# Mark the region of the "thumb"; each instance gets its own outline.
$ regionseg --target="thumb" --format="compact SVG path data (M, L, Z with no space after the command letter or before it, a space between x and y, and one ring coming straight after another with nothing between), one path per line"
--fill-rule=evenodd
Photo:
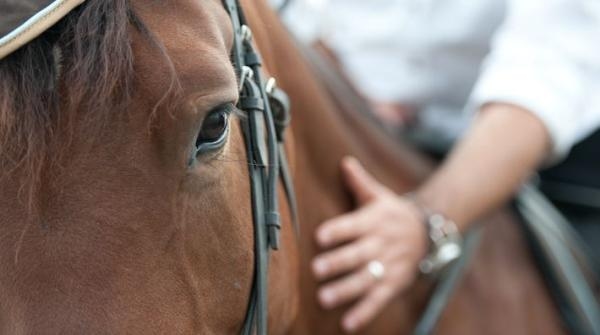
M341 165L345 181L357 201L361 205L370 201L382 192L386 191L385 187L381 184L372 176L368 173L356 158L348 156L343 159Z

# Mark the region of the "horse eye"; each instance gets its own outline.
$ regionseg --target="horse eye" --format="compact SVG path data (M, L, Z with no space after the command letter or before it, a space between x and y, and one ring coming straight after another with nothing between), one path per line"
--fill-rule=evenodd
M226 105L220 106L211 111L205 118L196 140L196 147L197 155L209 151L220 148L225 142L227 136L229 121L229 116L234 107L231 103Z

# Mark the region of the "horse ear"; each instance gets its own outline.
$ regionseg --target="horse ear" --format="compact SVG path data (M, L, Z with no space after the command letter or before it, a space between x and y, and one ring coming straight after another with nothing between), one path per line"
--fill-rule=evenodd
M347 157L342 160L342 169L345 181L359 205L362 205L371 201L376 197L390 192L387 188L377 181L372 175L368 173L359 161L353 157Z

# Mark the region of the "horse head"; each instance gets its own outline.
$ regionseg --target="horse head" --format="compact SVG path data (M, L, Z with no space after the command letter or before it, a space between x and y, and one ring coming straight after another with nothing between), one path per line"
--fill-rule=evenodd
M246 149L239 120L246 117L234 108L239 97L238 77L230 58L234 37L231 20L221 0L190 0L164 1L88 0L30 43L0 61L0 136L1 152L0 209L2 216L0 228L0 325L2 333L22 334L35 333L238 333L243 326L252 292L255 262L254 233ZM273 331L282 332L294 319L298 291L294 259L295 247L292 229L285 229L281 249L273 259L269 276L278 276L270 291L269 317L278 321ZM291 219L286 210L283 222Z

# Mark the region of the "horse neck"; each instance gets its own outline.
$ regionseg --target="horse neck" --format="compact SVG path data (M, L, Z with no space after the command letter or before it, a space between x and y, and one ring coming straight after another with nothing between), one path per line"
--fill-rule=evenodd
M338 331L339 312L321 313L315 299L316 285L310 270L310 261L318 251L313 239L315 229L322 221L354 208L353 200L344 185L340 175L339 162L346 154L355 156L382 181L398 192L405 192L413 188L430 169L428 163L413 151L397 143L386 136L365 116L350 108L340 105L340 100L331 96L322 82L318 82L315 71L305 60L276 16L263 1L242 1L268 71L288 94L292 103L292 126L287 135L287 146L292 151L290 155L298 199L301 228L300 249L300 282L302 293L299 318L297 333L305 333L315 330L310 327L318 324L319 332L333 333ZM397 316L394 321L396 325L402 325Z
M288 138L292 137L292 145L295 153L292 157L292 164L295 168L296 177L306 183L299 185L298 193L302 196L302 185L316 184L326 191L327 198L338 200L337 208L343 210L352 205L339 176L339 160L346 155L355 155L378 177L399 192L407 191L415 186L430 170L430 164L419 154L383 133L371 119L350 106L341 103L346 97L334 97L328 90L327 83L318 80L318 74L301 53L275 15L262 0L244 3L257 42L269 73L275 77L278 83L289 95L292 103L292 128ZM351 98L365 105L364 100L356 95ZM301 178L308 174L313 177L314 182Z

